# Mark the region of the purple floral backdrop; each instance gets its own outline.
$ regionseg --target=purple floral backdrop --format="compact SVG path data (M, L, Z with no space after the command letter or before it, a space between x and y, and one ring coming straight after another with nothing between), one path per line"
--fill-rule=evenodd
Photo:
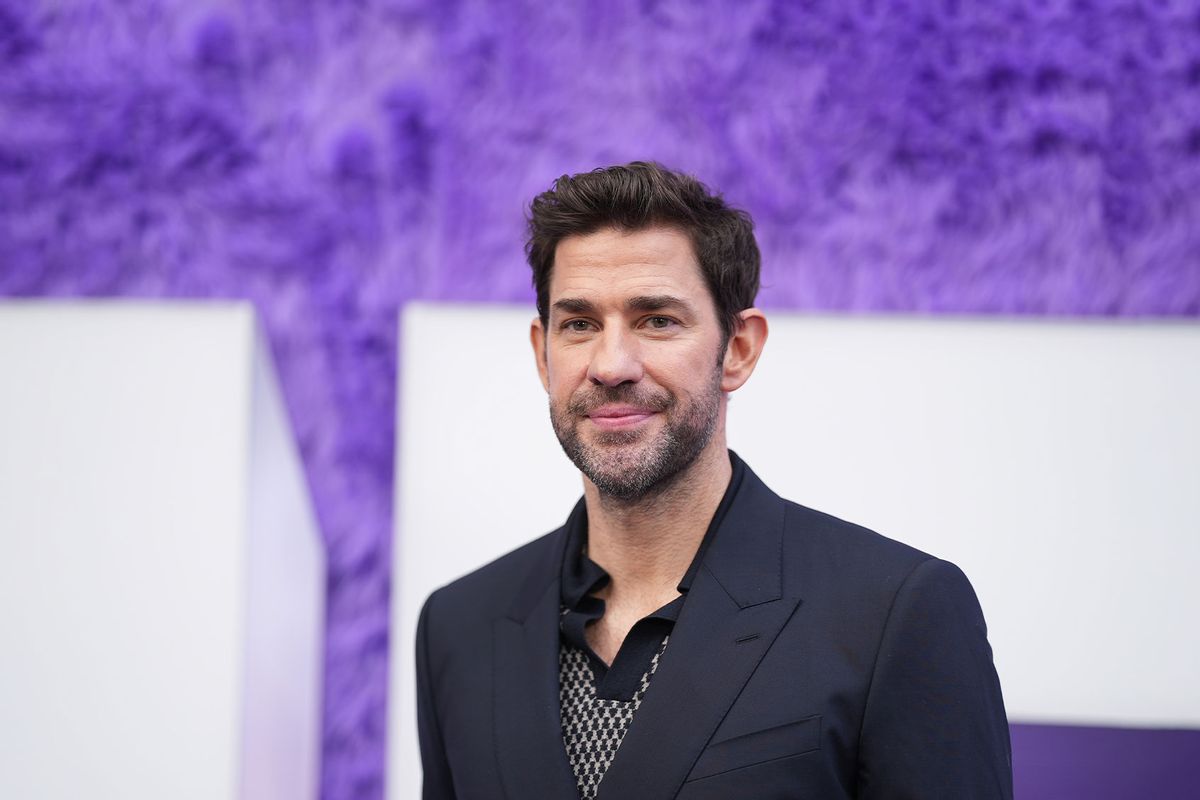
M265 318L329 551L323 795L330 800L383 797L397 309L411 298L532 302L522 251L523 203L561 174L644 157L694 172L754 214L765 256L764 306L789 309L1200 317L1200 0L762 1L624 0L602 3L441 0L0 0L0 296L249 297Z

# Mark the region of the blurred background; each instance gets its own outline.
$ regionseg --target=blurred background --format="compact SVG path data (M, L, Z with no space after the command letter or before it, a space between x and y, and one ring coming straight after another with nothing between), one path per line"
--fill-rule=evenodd
M1200 312L1200 7L1196 0L839 2L456 2L452 0L0 0L0 294L9 299L249 300L261 318L325 548L326 572L320 795L331 800L384 797L400 308L413 300L533 304L523 249L523 208L558 175L636 159L652 159L696 175L754 216L764 260L763 308L799 312L1196 320Z

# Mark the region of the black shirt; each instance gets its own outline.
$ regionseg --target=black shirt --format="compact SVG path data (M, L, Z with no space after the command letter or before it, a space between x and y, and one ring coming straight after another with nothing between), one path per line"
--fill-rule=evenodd
M682 595L641 619L629 631L610 667L603 662L588 645L585 633L586 626L603 617L606 602L591 595L604 587L611 579L607 572L585 554L587 539L587 515L584 500L580 500L567 521L566 530L567 538L561 576L561 604L564 610L560 623L563 641L586 654L596 681L596 698L604 700L631 700L666 637L671 632L706 551L739 488L745 469L743 462L731 450L729 454L732 470L730 482L688 569L676 588Z

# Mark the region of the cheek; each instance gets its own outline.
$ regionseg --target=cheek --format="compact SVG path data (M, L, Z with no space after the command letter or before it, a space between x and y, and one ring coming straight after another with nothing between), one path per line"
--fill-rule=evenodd
M672 362L663 374L664 379L669 378L674 385L684 388L691 393L706 391L719 367L716 349L714 347L690 351Z
M556 361L552 360L548 363L547 374L548 391L552 400L567 401L579 387L582 379L586 377L586 369L582 370L561 360Z
M566 383L561 380L556 381L552 376L549 391L551 401L564 406L571 398L573 391L573 386Z
M581 348L551 350L547 355L547 369L548 379L551 386L562 385L579 381L582 377L586 377L589 362L587 353Z

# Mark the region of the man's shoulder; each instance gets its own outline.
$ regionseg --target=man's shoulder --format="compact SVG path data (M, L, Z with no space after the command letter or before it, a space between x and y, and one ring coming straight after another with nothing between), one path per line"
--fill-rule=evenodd
M789 533L802 534L801 538L808 546L854 558L865 558L874 563L914 566L934 556L863 526L785 499L787 526Z
M447 614L452 617L471 616L490 616L507 611L520 592L541 588L558 577L561 527L527 543L499 557L435 590L427 601L429 607L436 603L440 615Z
M790 565L788 571L799 578L801 583L812 590L818 587L838 595L846 594L862 598L872 597L886 606L906 582L924 565L935 564L957 571L956 567L926 552L865 527L791 501L783 500L786 510L784 558Z
M741 511L737 517L751 524L781 525L783 530L783 559L799 567L871 578L896 572L907 572L934 556L863 526L785 498L774 491L747 467L743 490L739 494L739 501L758 510L754 512Z

